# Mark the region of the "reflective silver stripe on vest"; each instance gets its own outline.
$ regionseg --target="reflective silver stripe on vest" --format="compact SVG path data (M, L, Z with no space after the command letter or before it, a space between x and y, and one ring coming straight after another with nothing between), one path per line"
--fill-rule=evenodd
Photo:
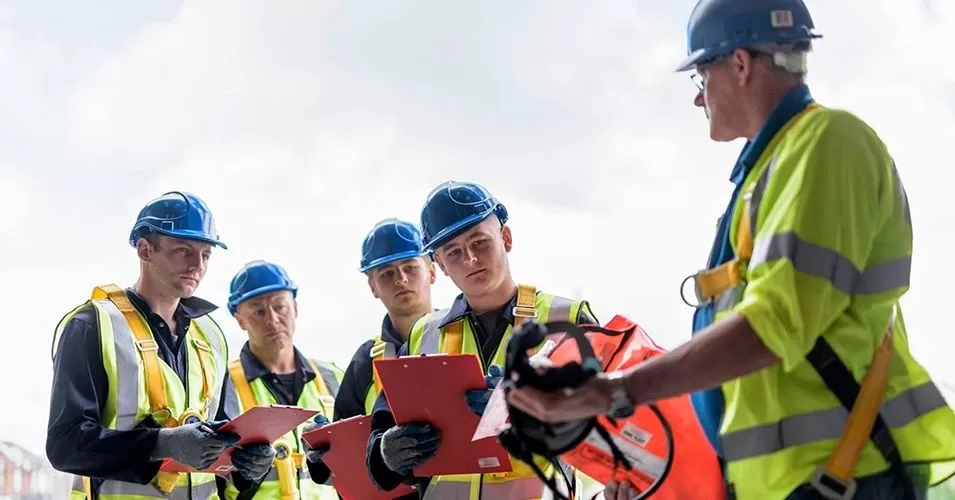
M777 422L728 433L720 437L726 460L731 461L740 460L777 452L788 448L825 440L838 439L842 432L848 413L841 405L823 410L787 417ZM927 382L921 385L908 389L883 403L880 413L887 426L893 429L901 428L927 413L946 406L946 402L934 383Z
M498 500L502 499L515 500L537 500L542 497L544 490L544 485L537 477L524 478L498 483L484 482L481 486L481 492L480 499L474 500ZM430 483L425 493L424 500L472 500L470 496L470 481L449 481L443 480Z
M893 159L892 168L892 172L896 188L900 194L903 210L904 218L907 223L911 224L911 217L909 204L906 192L894 161Z
M192 496L189 495L190 488L183 486L176 487L167 496L151 485L143 485L135 483L106 480L96 488L94 495L100 498L106 495L143 497L148 498L158 498L178 500L206 500L217 496L217 486L214 480L192 487ZM85 494L81 477L74 476L72 490Z
M319 373L318 375L321 376L331 396L336 397L339 391L340 384L333 371L323 365L323 364L316 362Z
M751 268L767 262L782 259L789 259L797 271L828 280L833 287L849 295L886 292L909 285L911 258L905 257L888 261L871 267L865 270L858 270L850 260L831 249L814 244L801 239L793 232L773 234L756 241L752 259L750 264Z
M436 354L439 350L440 330L440 326L449 311L447 308L433 313L427 318L422 333L422 337L420 343L420 354Z
M874 265L864 270L859 270L850 260L833 250L801 239L796 233L791 231L760 238L754 242L753 254L750 260L749 270L761 264L781 259L789 259L796 270L829 281L833 287L849 295L864 293L880 293L909 285L911 262L910 256L900 258ZM775 157L767 169L758 180L751 195L750 218L753 238L756 236L756 220L762 197L775 166ZM895 179L903 199L906 221L910 220L907 199L897 173L893 167Z
M394 344L385 341L384 345L382 359L391 359L397 357L397 351Z
M202 316L193 320L197 323L208 341L213 352L213 356L217 363L223 363L226 358L224 346L221 343L221 338L218 333L218 329L213 320L208 316ZM208 409L207 421L214 419L219 407L223 375L216 373L211 374L213 385L211 397ZM191 332L190 335L197 335Z
M565 321L576 322L576 318L572 318L570 317L573 301L567 298L556 296L554 296L550 305L548 315L548 321Z
M116 363L117 405L116 430L130 430L138 425L137 417L138 409L138 384L140 368L139 353L135 343L134 336L122 312L110 300L97 300L96 304L106 310L111 320Z

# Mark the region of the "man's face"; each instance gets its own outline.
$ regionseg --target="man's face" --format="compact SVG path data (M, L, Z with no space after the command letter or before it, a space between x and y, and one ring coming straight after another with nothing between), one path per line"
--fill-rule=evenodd
M435 254L436 261L444 273L449 276L458 288L467 295L480 295L496 288L502 280L509 279L509 267L506 254L512 249L511 230L506 226L502 227L498 219L492 216L456 237L439 248Z
M297 316L297 304L290 291L280 290L257 296L239 304L236 310L236 319L240 327L247 332L250 344L254 346L269 349L279 349L292 346Z
M208 262L212 251L212 245L202 242L171 237L163 235L156 235L154 239L155 245L151 244L143 238L137 244L137 253L141 260L147 264L146 271L150 273L153 280L161 284L167 293L176 295L180 298L188 298L192 296L199 284L206 274Z
M430 304L431 285L435 282L436 273L433 265L428 257L417 257L387 264L372 270L368 273L368 280L369 286L374 296L382 301L388 311L397 314L410 314Z
M715 141L725 142L734 140L744 135L745 123L741 123L741 97L746 89L749 73L753 60L745 50L737 50L728 56L715 62L701 65L697 68L703 88L699 91L694 100L696 106L704 108L710 127L710 138Z

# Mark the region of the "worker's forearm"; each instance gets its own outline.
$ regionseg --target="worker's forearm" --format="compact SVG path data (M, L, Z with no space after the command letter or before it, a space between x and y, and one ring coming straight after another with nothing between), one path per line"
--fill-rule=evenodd
M627 389L637 404L643 404L684 394L716 387L726 382L774 365L779 362L778 357L767 349L743 316L736 314L712 325L676 349L639 365L631 370L626 379Z

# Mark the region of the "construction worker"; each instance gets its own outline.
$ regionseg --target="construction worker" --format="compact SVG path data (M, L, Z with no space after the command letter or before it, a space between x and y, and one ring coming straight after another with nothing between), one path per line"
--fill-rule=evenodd
M429 194L421 216L424 250L432 253L437 264L462 292L449 308L430 313L416 322L400 354L473 353L478 355L486 372L487 390L468 392L466 399L473 412L482 415L491 390L500 381L506 348L512 327L531 317L591 324L597 323L587 302L565 298L537 291L533 286L516 284L512 277L507 256L513 246L506 208L479 184L452 181L439 185ZM391 490L403 482L416 480L424 499L501 499L524 500L541 498L546 488L529 466L512 457L513 472L497 474L477 474L414 478L409 471L433 456L440 444L440 434L427 423L396 425L382 393L374 405L367 460L368 470L379 489ZM543 458L537 466L546 471L553 470Z
M694 104L705 109L713 141L748 140L730 176L735 189L711 251L708 269L692 276L697 294L693 338L679 348L630 370L598 377L572 394L545 394L525 388L509 393L510 403L544 421L574 420L599 414L626 415L637 405L690 392L700 421L723 461L730 494L740 499L875 498L924 498L927 487L955 473L955 417L929 375L911 354L898 301L908 289L913 240L908 200L893 159L876 133L854 114L815 103L805 82L807 55L819 35L803 0L700 0L689 17L688 56L678 71L694 70L699 89ZM610 485L607 498L628 498L625 489Z
M413 324L420 318L433 310L431 303L431 288L436 278L436 271L429 255L424 249L420 230L412 223L392 218L379 221L363 240L359 271L366 275L372 295L381 301L388 313L383 317L380 335L363 343L357 350L345 371L344 378L335 405L334 421L370 414L381 388L372 364L375 359L394 358L407 340ZM320 458L331 449L327 446L320 449L310 450L307 455L309 467L315 477L318 471L327 471ZM400 498L417 499L419 493L413 493Z
M205 275L213 247L227 248L220 240L211 211L200 198L185 192L169 192L149 202L140 212L128 239L140 259L140 276L134 285L124 290L112 284L95 287L90 299L66 314L57 325L54 341L52 394L46 449L48 458L55 469L76 475L70 498L110 500L156 498L218 499L216 475L207 473L176 473L159 470L167 458L200 471L206 468L237 441L239 436L215 431L225 421L237 415L227 414L223 401L228 347L224 334L209 314L217 307L193 294ZM232 461L237 470L230 478L242 492L266 473L275 451L266 443L235 448Z
M272 444L276 451L274 463L270 471L254 489L254 498L272 498L312 500L338 500L338 495L329 482L328 474L320 478L310 478L308 467L303 466L302 434L327 422L327 415L332 415L343 372L333 363L306 358L294 345L298 311L297 286L281 266L258 259L245 265L231 280L228 308L242 330L248 334L248 339L237 358L229 362L229 376L237 397L229 401L239 405L238 414L258 405L274 404L294 406L321 411L313 420L291 431ZM226 498L235 499L239 492L231 486L225 490ZM246 493L242 498L253 498Z

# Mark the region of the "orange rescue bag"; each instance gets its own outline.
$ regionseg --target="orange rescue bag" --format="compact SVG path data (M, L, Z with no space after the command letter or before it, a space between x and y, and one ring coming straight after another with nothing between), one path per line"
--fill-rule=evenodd
M563 461L603 484L613 479L619 482L626 480L643 492L661 475L667 456L667 440L660 419L647 406L640 406L630 418L614 422L603 416L597 420L609 431L615 442L634 467L628 471L621 463L614 471L612 455L604 440L594 431L577 447L560 456ZM682 396L655 402L672 429L674 454L667 477L652 496L653 500L722 500L726 498L725 488L718 460L695 415L689 396ZM644 330L624 316L616 315L604 326L608 330L623 331L633 328L634 332L622 347L623 336L610 336L595 332L586 333L606 372L624 370L667 351L654 343ZM548 357L557 366L580 360L579 352L573 341L558 344Z

